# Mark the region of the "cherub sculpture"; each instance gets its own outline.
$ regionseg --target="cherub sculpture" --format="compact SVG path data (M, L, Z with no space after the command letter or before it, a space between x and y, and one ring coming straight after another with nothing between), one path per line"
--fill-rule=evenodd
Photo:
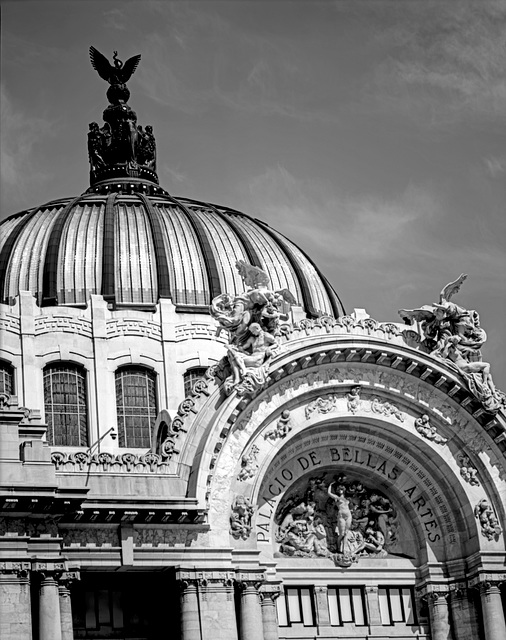
M412 310L399 309L399 314L406 323L411 325L414 321L418 322L424 338L421 344L430 354L444 360L453 368L463 375L470 390L490 413L495 413L502 407L506 406L506 395L495 389L490 372L490 364L482 361L480 349L487 339L486 332L481 328L479 314L473 310L468 310L456 304L450 300L459 290L467 275L462 273L457 280L446 285L441 292L439 302Z
M437 444L443 444L447 442L447 438L444 437L438 434L435 427L430 424L430 419L427 414L423 414L423 415L415 420L415 427L418 432L427 439L432 441Z
M232 372L231 376L225 381L225 388L228 394L235 390L240 395L251 394L265 384L267 377L268 362L280 346L275 337L281 319L288 319L280 310L282 300L292 305L296 301L287 290L275 292L267 288L269 278L265 271L239 260L236 265L245 285L248 289L243 293L234 297L226 293L214 298L210 307L210 313L219 323L218 334L224 329L228 330L229 340L227 355Z
M482 534L489 540L498 539L502 531L497 518L490 504L487 499L483 499L475 506L474 513L475 517L479 520Z
M249 499L241 495L237 495L233 504L230 517L230 534L236 539L247 539L251 532L251 521L253 513L253 507Z

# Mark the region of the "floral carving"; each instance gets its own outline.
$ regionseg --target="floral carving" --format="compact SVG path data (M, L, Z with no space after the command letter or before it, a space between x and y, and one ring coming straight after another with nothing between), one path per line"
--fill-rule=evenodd
M156 547L162 545L171 547L178 546L183 546L188 547L197 540L198 532L185 529L149 528L143 528L141 529L134 529L134 545L139 546L143 545Z
M447 438L444 437L438 434L435 427L430 424L430 419L427 414L423 414L423 415L415 420L415 427L418 432L424 437L429 440L437 444L443 444L447 442Z
M120 546L120 542L117 528L82 527L69 529L62 531L63 543L64 546L70 546L77 543L80 546L86 546L90 544L101 546L105 545L115 547Z
M57 451L52 452L51 459L57 471L90 472L111 472L116 473L120 472L135 473L167 473L170 454L163 452L164 441L161 454L150 452L143 454L135 454L128 452L121 454L113 454L106 452L92 454L88 452L65 453Z

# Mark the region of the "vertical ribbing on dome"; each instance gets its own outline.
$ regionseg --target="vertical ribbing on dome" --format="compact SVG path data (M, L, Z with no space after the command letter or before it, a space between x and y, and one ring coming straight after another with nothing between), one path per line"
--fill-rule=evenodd
M249 263L259 268L262 268L262 263L255 249L249 239L238 226L233 219L230 213L226 214L210 204L206 204L209 208L219 216L221 220L227 224L233 231L238 238L242 245L248 258Z
M58 213L56 221L51 231L46 252L44 263L41 302L42 306L57 305L57 282L58 260L60 244L65 224L75 205L81 201L81 195L68 203L63 210Z
M222 293L219 279L218 270L215 257L205 229L200 221L193 211L174 198L170 197L166 197L184 213L195 232L199 241L205 263L208 279L210 294L210 299L208 303L213 299Z
M295 273L301 290L303 301L303 306L309 316L314 317L318 317L321 315L315 307L313 301L309 285L303 271L297 261L292 254L290 249L280 237L279 234L275 234L266 223L260 220L256 220L256 221L268 235L276 241L285 254L288 261Z
M41 207L36 207L30 214L30 210L21 213L22 218L15 227L9 234L3 247L0 253L0 299L1 303L8 303L8 297L5 291L5 287L8 270L8 265L16 242L21 233L30 220L43 208Z
M103 246L102 259L102 274L101 293L105 300L109 302L115 302L115 208L114 206L117 193L110 193L107 197L104 216Z
M169 271L167 257L163 240L163 234L159 219L155 210L149 199L142 193L137 195L144 204L148 218L152 234L156 261L157 271L158 298L172 298L171 291Z

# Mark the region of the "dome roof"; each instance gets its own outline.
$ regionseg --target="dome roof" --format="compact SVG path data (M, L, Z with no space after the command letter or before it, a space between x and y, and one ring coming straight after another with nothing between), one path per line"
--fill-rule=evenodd
M101 294L115 307L151 308L161 298L170 298L181 311L205 312L212 299L221 293L239 294L245 289L235 265L239 259L261 268L270 274L272 289L289 289L310 318L324 314L338 316L344 313L341 302L326 279L306 254L289 240L263 222L228 208L171 196L159 187L138 179L135 185L102 183L99 189L93 187L79 197L57 200L14 215L4 221L0 229L0 299L6 303L23 289L32 292L40 305L84 306L91 294Z

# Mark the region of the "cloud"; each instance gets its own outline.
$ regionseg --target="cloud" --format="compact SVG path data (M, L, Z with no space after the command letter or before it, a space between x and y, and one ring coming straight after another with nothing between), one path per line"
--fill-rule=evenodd
M484 158L483 157L483 161L487 170L490 175L494 178L501 176L506 170L506 157L501 157L492 156Z
M116 8L114 8L103 12L104 21L103 26L107 28L123 31L127 29L128 20L127 16L123 10Z
M472 118L504 118L506 106L506 78L504 72L504 54L506 46L506 4L502 2L447 2L402 3L402 12L395 10L395 4L388 3L390 24L376 24L373 46L381 53L380 60L373 73L364 83L362 97L365 104L407 116L421 123L436 126L446 125Z
M37 182L41 183L49 177L34 160L34 152L37 144L48 137L54 135L54 124L51 120L41 117L29 116L19 105L15 105L2 84L0 88L1 120L0 132L1 146L1 159L0 163L1 181L8 196L9 192L16 198L24 194L28 176L30 183Z

